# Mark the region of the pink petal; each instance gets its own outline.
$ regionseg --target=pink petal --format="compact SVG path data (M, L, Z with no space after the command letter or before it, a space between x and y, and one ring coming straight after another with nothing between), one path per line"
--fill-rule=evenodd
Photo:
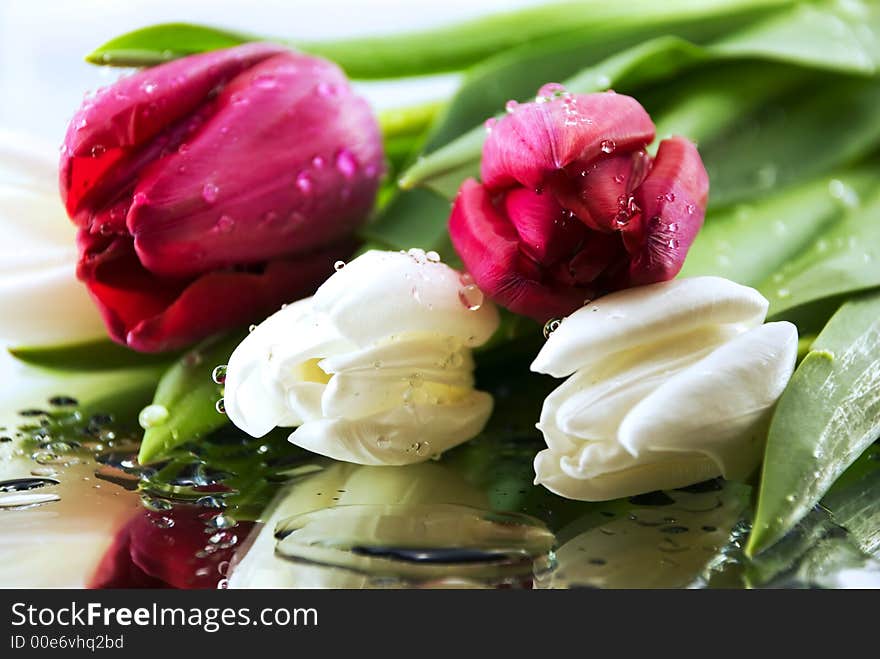
M79 277L83 279L103 316L111 338L138 351L157 352L184 347L203 337L259 320L285 303L309 295L332 271L332 262L351 255L353 244L346 241L307 255L272 261L256 270L225 270L208 273L193 279L163 278L153 275L139 263L130 240L124 237L104 238L80 231L81 259L78 270Z
M538 194L527 188L516 188L505 194L504 207L509 220L517 232L521 240L519 248L531 258L541 264L550 265L572 254L583 239L584 230L580 223L561 208L551 194Z
M354 95L342 71L332 63L286 51L263 61L234 78L217 97L213 114L188 138L185 147L160 159L143 171L135 191L135 202L128 215L128 226L143 266L162 276L189 276L234 263L253 263L317 249L348 236L367 216L379 184L383 158L380 130L366 101Z
M481 173L484 184L493 191L517 184L533 189L540 188L555 172L577 161L588 165L604 155L641 150L654 139L654 125L644 108L633 98L611 92L583 95L566 95L541 103L522 104L511 114L496 122L484 145Z
M114 195L119 183L112 170L119 168L130 170L125 161L131 159L140 160L139 148L160 135L171 125L195 112L212 90L254 64L286 49L273 44L254 43L179 59L132 75L99 92L85 103L72 119L63 145L60 172L61 194L69 214L82 227L89 221L88 207L102 206Z
M632 259L629 272L629 285L634 286L672 279L679 272L689 249L702 225L708 197L709 182L707 174L695 145L682 137L674 137L661 142L653 167L641 186L635 192L637 202L642 210L640 217L624 229L624 241Z
M555 286L539 265L522 253L519 247L519 236L511 224L494 206L488 190L471 178L463 183L455 201L449 223L451 239L467 270L484 293L508 309L543 322L553 317L565 315L583 303L583 292L566 286Z

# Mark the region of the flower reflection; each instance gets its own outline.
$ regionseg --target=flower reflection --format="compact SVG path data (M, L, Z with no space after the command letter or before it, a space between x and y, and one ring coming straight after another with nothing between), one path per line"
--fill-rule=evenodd
M335 464L322 473L292 486L278 501L268 521L230 575L230 588L285 587L317 587L432 586L531 585L534 572L549 568L554 535L539 521L524 515L490 512L487 496L441 465L431 463L397 467L372 467Z

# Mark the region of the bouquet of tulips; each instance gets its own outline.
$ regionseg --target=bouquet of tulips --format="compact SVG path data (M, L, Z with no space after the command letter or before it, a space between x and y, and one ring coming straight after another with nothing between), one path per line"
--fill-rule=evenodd
M321 459L323 489L356 490L373 503L413 505L427 519L460 521L458 544L488 531L464 509L479 498L473 488L514 478L505 466L515 450L518 500L479 504L497 511L562 507L554 523L680 489L725 488L727 527L702 524L743 549L753 580L777 573L798 532L828 523L813 509L828 506L864 557L876 552L876 509L849 505L867 497L880 424L880 195L880 8L868 2L757 0L552 4L417 34L307 44L183 23L156 25L117 37L87 57L93 64L137 68L87 98L70 121L58 168L61 201L75 233L65 227L47 163L11 140L0 154L9 192L1 201L11 266L0 289L3 307L26 317L13 327L14 357L55 373L56 383L88 373L92 384L76 393L76 422L52 412L25 439L38 442L105 413L113 433L137 417L129 466L146 498L179 492L182 470L198 468L186 504L169 513L154 501L125 525L100 565L92 584L205 587L217 581L188 569L193 556L205 551L212 566L239 562L233 585L273 584L254 557L264 535L279 539L285 511L311 512L300 484L266 507L294 466ZM405 78L447 72L463 73L454 96L375 114L349 80ZM530 541L548 550L555 541L520 519ZM436 472L451 466L470 477L454 488ZM249 555L234 554L255 520L257 539ZM222 538L202 550L203 520ZM332 528L364 524L340 509ZM292 585L311 584L311 575L298 573Z

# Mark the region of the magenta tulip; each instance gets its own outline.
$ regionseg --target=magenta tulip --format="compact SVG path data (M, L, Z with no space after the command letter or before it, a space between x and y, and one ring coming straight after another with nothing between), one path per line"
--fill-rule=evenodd
M309 294L332 270L332 262L351 253L353 232L365 220L373 204L384 162L379 127L365 100L354 95L342 71L332 63L270 44L250 44L173 61L126 77L87 100L71 121L62 150L59 184L68 213L78 227L79 275L100 308L111 338L137 350L156 351L179 348L208 335L261 318L284 303Z
M557 85L547 85L534 102L518 105L504 118L489 121L481 168L482 184L470 178L461 186L450 219L451 240L477 285L502 306L542 322L571 313L591 299L614 290L671 279L678 273L688 250L703 222L708 192L708 176L694 144L678 136L661 141L654 159L645 150L654 138L654 124L636 99L611 92L583 95L570 94Z

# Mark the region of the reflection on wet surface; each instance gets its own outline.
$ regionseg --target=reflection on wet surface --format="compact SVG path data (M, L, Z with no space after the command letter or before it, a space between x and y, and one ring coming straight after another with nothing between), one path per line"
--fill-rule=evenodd
M79 415L65 398L63 409L24 409L18 426L3 428L0 446L0 583L9 586L166 586L190 588L317 587L377 588L386 587L647 588L880 586L880 446L875 444L788 537L753 561L741 551L748 532L751 487L718 479L687 488L601 503L570 502L533 485L532 457L540 447L515 414L480 438L431 462L403 467L365 467L328 461L290 445L281 432L256 440L229 427L181 449L172 458L145 468L136 462L140 432L103 415Z

